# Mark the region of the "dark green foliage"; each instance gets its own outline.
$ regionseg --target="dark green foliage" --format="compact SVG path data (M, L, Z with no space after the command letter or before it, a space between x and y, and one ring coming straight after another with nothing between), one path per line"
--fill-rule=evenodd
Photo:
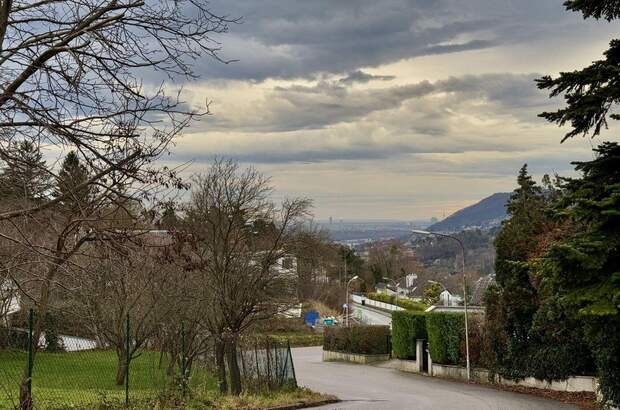
M487 297L487 310L484 340L484 361L491 364L491 370L505 377L517 379L529 376L529 351L535 348L530 341L530 331L537 308L538 295L530 277L529 256L535 251L539 242L537 238L547 230L547 218L544 213L547 206L547 198L544 193L527 172L527 165L523 165L517 179L518 186L513 193L507 206L509 217L503 224L496 238L496 272L497 286L488 290L492 295Z
M576 163L576 169L582 173L582 178L565 179L563 184L564 196L554 208L553 216L572 230L552 245L540 262L538 275L544 286L559 296L558 302L570 318L574 318L584 325L584 333L596 362L601 392L605 400L616 406L620 405L620 293L620 147L617 143L605 142L595 149L597 156L593 161ZM571 128L564 139L578 135L599 135L607 126L608 117L618 121L617 107L620 102L620 40L612 39L608 50L604 54L605 58L583 69L561 74L556 78L546 76L537 81L540 88L550 90L551 96L564 95L566 106L554 112L540 114L548 120L562 125L569 123ZM620 18L620 0L569 0L564 3L568 10L581 12L586 17L603 18L609 21Z
M566 9L572 11L581 12L585 18L593 17L593 18L598 19L603 18L609 21L616 19L620 16L620 0L569 0L564 2Z
M74 211L85 207L89 203L94 190L92 186L80 186L88 181L89 177L89 173L85 166L81 163L78 156L74 151L70 151L64 159L59 173L55 191L55 196L66 196L61 204L65 210Z
M431 313L426 315L426 325L428 336L428 347L433 362L441 364L454 365L458 365L463 363L465 359L461 354L460 345L465 336L464 319L464 315L452 313Z
M550 89L552 97L563 94L567 105L563 108L553 112L542 112L540 116L561 126L567 123L571 124L571 130L563 137L562 142L569 138L579 135L585 136L589 134L593 137L599 135L602 129L607 128L607 118L610 111L620 100L620 73L618 69L620 64L620 40L615 39L610 42L610 48L604 53L605 59L594 62L589 66L581 70L561 73L557 78L545 76L537 80L539 89ZM610 114L611 118L616 120L620 118L617 114Z
M597 159L576 164L576 169L582 173L582 178L564 178L565 197L554 207L554 218L573 226L574 233L552 246L540 262L539 270L544 286L561 295L560 302L568 313L585 325L584 332L597 363L601 390L607 399L620 405L620 360L618 356L620 341L620 283L620 146L616 143L604 143L596 149Z
M43 156L38 146L28 141L22 141L11 144L8 149L4 151L0 150L0 163L2 166L0 173L0 198L4 198L16 200L39 200L43 198L50 187L49 176Z
M388 354L388 339L390 334L390 330L388 326L353 326L349 327L325 327L324 334L323 350L359 354L366 354L370 355L377 354Z
M425 312L405 311L396 311L392 313L392 349L395 356L400 359L411 360L416 360L416 340L421 339L427 339L426 322Z
M48 313L45 317L44 325L45 341L45 350L49 352L60 352L65 350L65 348L60 337L58 333L58 319L54 314Z

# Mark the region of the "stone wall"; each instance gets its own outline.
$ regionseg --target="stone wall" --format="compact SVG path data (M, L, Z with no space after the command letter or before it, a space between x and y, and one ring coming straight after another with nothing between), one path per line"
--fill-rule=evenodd
M323 361L343 361L362 364L366 364L389 360L390 357L389 354L371 355L358 354L339 352L329 351L323 350Z

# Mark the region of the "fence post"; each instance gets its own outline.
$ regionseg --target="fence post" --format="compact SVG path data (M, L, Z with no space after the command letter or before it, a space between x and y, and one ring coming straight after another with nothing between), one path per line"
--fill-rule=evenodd
M28 380L27 385L28 395L31 399L32 395L32 386L33 364L33 329L34 315L34 311L32 308L29 310L28 323L28 348L27 361L28 359L27 374Z
M292 355L290 344L290 339L287 340L288 356L290 357L291 363L291 367L293 375L294 385L294 387L298 388L295 371L294 365L294 361Z
M181 373L182 393L185 397L187 390L187 366L186 359L187 361L186 342L185 327L185 323L183 320L181 323Z
M126 336L125 334L126 340L126 356L125 361L126 359L125 372L125 406L127 407L129 404L129 375L130 353L130 324L129 313L127 313L126 318Z

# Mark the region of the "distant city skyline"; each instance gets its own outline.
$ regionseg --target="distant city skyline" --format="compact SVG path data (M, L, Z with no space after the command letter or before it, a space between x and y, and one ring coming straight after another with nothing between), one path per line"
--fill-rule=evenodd
M564 131L536 116L561 104L536 88L534 78L582 67L601 57L610 39L620 33L618 25L582 19L580 15L564 11L561 1L509 0L436 1L410 0L319 2L285 1L216 0L211 3L214 12L243 17L243 23L231 27L230 32L216 38L222 45L221 57L240 61L220 65L208 59L196 65L200 79L183 84L186 103L199 106L209 99L212 115L190 128L176 146L168 162L173 165L193 161L187 172L203 172L215 155L232 157L271 176L278 196L307 196L314 199L315 218L328 219L331 214L349 218L410 219L440 218L492 194L513 190L518 169L526 162L537 179L545 173L571 173L570 160L591 159L591 145L598 142L578 137L559 145Z

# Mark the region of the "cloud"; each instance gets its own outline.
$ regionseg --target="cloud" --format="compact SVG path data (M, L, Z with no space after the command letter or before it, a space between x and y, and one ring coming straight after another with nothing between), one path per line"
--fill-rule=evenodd
M583 27L598 27L599 32L603 30L600 25L589 26L576 15L564 12L560 3L536 0L470 0L466 2L455 0L356 0L352 1L308 0L215 0L211 2L213 12L243 17L243 23L232 25L229 32L215 39L223 45L223 57L240 61L227 65L206 61L199 63L197 68L206 79L224 78L262 81L268 78L310 78L321 73L350 73L365 67L376 67L405 59L438 54L451 54L471 50L479 50L521 43L530 43L560 33L566 42L583 35Z
M387 81L395 79L396 77L392 75L375 75L367 73L361 70L357 70L347 74L347 76L339 80L339 82L344 84L363 83L367 83L374 80L383 81Z
M235 97L227 88L223 91L204 89L206 94L216 93L214 98L220 102L213 107L215 115L193 130L209 132L219 131L252 132L283 132L324 129L339 124L351 123L367 118L374 113L399 110L406 102L410 117L424 115L415 126L419 132L431 135L440 134L444 128L442 124L450 115L450 110L454 111L474 102L481 107L471 107L472 110L503 110L524 121L539 122L536 114L549 106L550 102L544 93L536 89L533 81L539 74L521 74L500 73L494 74L457 76L433 82L423 81L415 83L368 88L355 88L339 79L323 80L314 83L278 85L268 89L261 85L247 85Z

